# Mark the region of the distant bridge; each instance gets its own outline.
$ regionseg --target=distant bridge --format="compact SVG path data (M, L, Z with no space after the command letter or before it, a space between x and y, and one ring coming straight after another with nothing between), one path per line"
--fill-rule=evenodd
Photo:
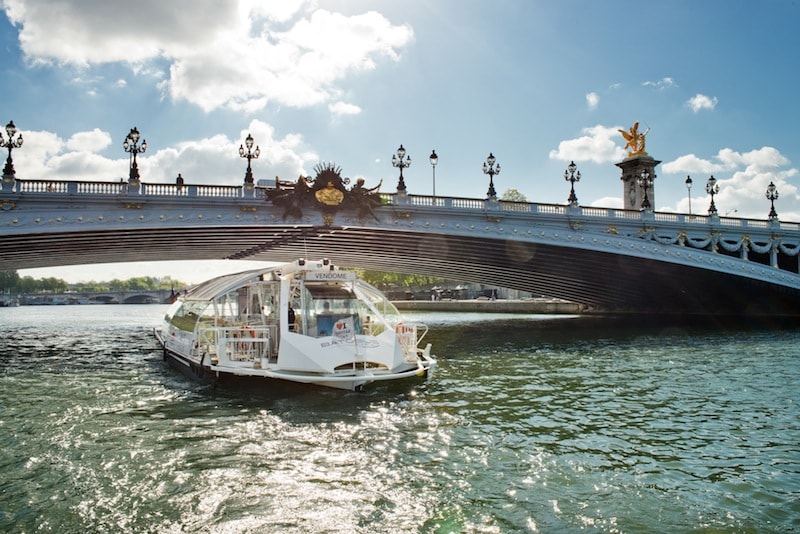
M163 260L234 259L285 261L301 257L328 257L338 265L435 276L517 289L587 304L589 310L639 313L786 316L800 316L800 223L762 220L547 204L381 193L382 204L368 212L345 206L311 205L291 213L270 198L270 189L252 185L220 186L134 183L20 180L5 176L0 199L0 270L93 263Z
M172 295L172 290L138 290L116 291L109 290L92 292L84 291L76 291L61 293L40 293L20 295L21 304L32 305L92 304L140 304L169 303ZM175 288L175 292L181 289Z

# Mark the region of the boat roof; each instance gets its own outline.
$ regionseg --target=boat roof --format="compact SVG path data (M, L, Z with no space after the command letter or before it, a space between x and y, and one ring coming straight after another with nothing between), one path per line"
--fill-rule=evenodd
M266 278L264 275L270 274L277 271L284 274L301 271L326 279L331 277L327 275L335 268L326 260L319 261L299 260L293 263L275 264L255 269L219 276L192 287L183 295L182 300L187 301L210 301L217 297L225 294L250 283ZM336 275L332 275L336 280L354 278L355 274L350 272L336 271Z
M224 275L208 280L190 288L184 296L182 300L205 301L209 301L220 295L225 294L237 288L257 280L261 275L281 269L281 265L268 267L256 269Z

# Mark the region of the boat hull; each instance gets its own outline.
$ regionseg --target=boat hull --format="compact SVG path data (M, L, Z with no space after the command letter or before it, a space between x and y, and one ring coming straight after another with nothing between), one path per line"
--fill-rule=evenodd
M435 368L435 362L429 359L414 368L392 373L365 373L349 375L342 373L334 375L319 375L289 372L273 369L224 369L203 361L199 362L167 348L160 330L156 329L153 334L162 347L164 360L172 368L177 370L190 379L206 384L221 385L239 385L246 383L252 386L261 384L270 389L279 384L292 384L298 386L313 386L353 391L359 391L368 386L381 383L404 384L418 384L426 381Z

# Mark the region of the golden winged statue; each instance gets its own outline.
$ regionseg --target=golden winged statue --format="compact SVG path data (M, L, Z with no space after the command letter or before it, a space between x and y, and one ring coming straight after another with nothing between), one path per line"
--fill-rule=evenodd
M637 120L632 127L627 131L619 129L618 130L626 141L625 149L631 148L628 154L629 157L640 156L646 156L648 155L645 149L645 137L649 129L643 133L638 132L639 124Z

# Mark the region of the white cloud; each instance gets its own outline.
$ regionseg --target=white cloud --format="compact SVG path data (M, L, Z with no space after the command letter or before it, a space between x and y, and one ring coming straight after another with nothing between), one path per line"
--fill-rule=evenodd
M625 151L612 140L620 137L617 127L607 127L599 125L582 129L583 137L561 141L557 150L551 150L549 154L550 159L565 161L591 161L599 164L623 160L626 156Z
M128 64L134 74L154 77L162 91L176 100L186 100L207 111L222 108L252 112L262 109L270 103L295 107L311 106L334 100L340 95L336 84L353 72L374 69L381 58L398 61L401 49L411 43L414 34L408 25L394 25L381 14L371 11L360 15L348 16L315 8L313 2L298 0L290 2L257 2L253 0L142 0L123 13L117 3L104 0L62 0L54 10L52 5L13 0L6 0L6 11L11 21L20 27L20 45L28 61L34 63L53 63L82 69L104 63ZM160 67L168 65L168 76Z
M255 16L260 16L275 22L285 22L291 20L292 17L306 5L313 5L313 2L309 0L282 0L278 2L266 2L262 0L243 0L239 2L241 11L249 12Z
M592 110L596 109L599 103L600 97L596 92L590 92L585 95L587 104L589 109Z
M679 157L672 161L662 165L663 171L667 173L695 173L708 174L721 171L725 169L724 165L706 160L700 158L694 154L688 154Z
M687 101L686 104L689 107L696 113L704 109L713 110L718 102L716 97L709 97L705 95L698 93Z
M662 165L662 169L666 174L694 175L693 180L692 200L696 212L704 213L709 202L709 198L705 191L705 185L710 175L714 175L720 188L719 192L714 198L720 214L736 212L736 216L765 219L769 209L769 203L765 197L765 191L771 181L777 186L780 194L780 201L776 201L776 209L783 220L800 220L800 198L797 187L791 183L790 179L798 175L798 169L789 167L790 161L773 147L763 147L749 152L738 152L729 148L722 149L710 159L703 159L693 154L685 155ZM688 198L678 203L678 211L688 211ZM703 206L698 211L697 206Z
M646 81L641 84L645 86L653 87L657 89L665 89L673 87L677 87L677 85L671 77L665 77L661 79L656 81Z
M23 0L5 0L5 7L10 20L20 27L20 44L25 55L33 62L51 62L84 66L107 62L136 62L204 45L208 37L236 24L237 4L232 0L175 0L168 2L157 0L142 0L131 6L103 0L62 0L56 5L46 2L27 2Z
M98 152L104 149L110 145L112 141L110 134L96 128L89 132L80 132L73 134L67 142L66 146L69 150L78 151Z
M690 173L694 172L709 173L731 171L744 166L754 172L773 170L791 163L778 150L772 147L761 147L763 148L742 153L729 148L723 148L714 156L710 160L702 159L693 154L684 155L661 166L665 173Z
M145 158L140 158L140 171L143 182L172 183L180 172L187 184L224 184L237 185L243 182L247 161L239 156L238 149L248 134L252 135L256 144L260 149L260 158L250 161L256 179L274 179L276 175L282 180L294 180L301 174L309 174L309 167L318 161L318 155L305 148L302 136L293 133L278 139L272 126L260 120L252 120L247 129L241 131L236 140L220 135L182 142L174 146L160 150Z
M622 209L624 208L624 204L621 197L602 197L591 202L588 206L596 207Z
M331 113L338 116L347 115L356 115L361 113L361 108L353 104L342 102L337 102L328 105L328 108Z
M238 149L249 132L260 148L260 158L251 161L255 179L274 179L276 174L283 180L294 180L301 174L309 174L310 167L318 161L318 156L306 148L302 137L296 133L277 138L272 125L254 119L235 140L223 135L185 141L169 147L139 155L137 160L142 180L147 183L173 183L178 173L182 174L187 184L222 184L237 185L243 182L247 161L239 157ZM14 159L18 178L40 180L117 181L128 178L129 158L127 154L119 158L109 158L98 153L114 141L108 133L96 129L90 132L78 132L65 141L50 132L26 132L25 156Z

